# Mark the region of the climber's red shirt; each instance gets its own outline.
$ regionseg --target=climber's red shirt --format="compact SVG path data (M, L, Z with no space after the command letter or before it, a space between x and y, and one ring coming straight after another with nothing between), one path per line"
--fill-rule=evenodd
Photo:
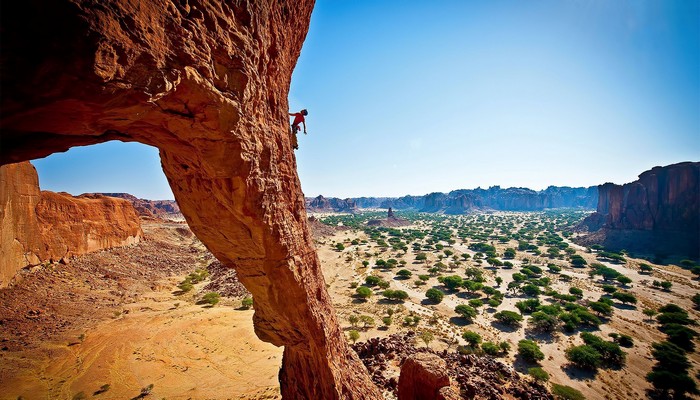
M292 124L295 125L297 125L305 121L304 115L301 113L293 113L292 115L295 117Z

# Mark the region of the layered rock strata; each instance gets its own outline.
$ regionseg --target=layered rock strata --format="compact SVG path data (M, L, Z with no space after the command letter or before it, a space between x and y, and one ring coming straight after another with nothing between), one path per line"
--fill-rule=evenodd
M137 198L137 197L128 193L101 193L101 195L125 199L130 201L139 214L141 216L145 217L165 219L181 217L180 209L176 202L172 200L149 200Z
M0 287L6 286L20 268L47 262L57 261L98 250L137 243L143 236L138 215L129 201L98 195L86 195L75 197L68 194L40 191L36 169L28 162L0 166L0 221L2 221L2 239L0 243Z
M280 378L282 396L287 399L375 399L381 397L360 361L348 346L336 319L307 224L304 202L287 122L289 82L308 28L314 0L276 0L220 2L154 0L146 2L123 0L59 0L50 2L31 0L2 4L2 78L0 163L7 164L40 157L72 147L116 140L141 142L159 148L163 169L182 212L191 229L224 266L236 268L239 279L255 297L255 333L263 340L285 348Z
M598 209L580 225L590 231L603 230L602 234L594 237L605 244L615 247L631 248L661 253L678 252L697 258L700 247L700 162L685 162L662 167L656 167L639 175L639 180L622 185L608 183L598 186Z

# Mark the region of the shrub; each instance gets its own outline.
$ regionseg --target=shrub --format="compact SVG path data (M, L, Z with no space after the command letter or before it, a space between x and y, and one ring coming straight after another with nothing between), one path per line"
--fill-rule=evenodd
M481 336L477 333L472 331L465 331L462 336L465 341L467 342L470 347L476 347L482 340Z
M389 289L382 292L383 296L391 300L397 300L402 301L408 298L408 293L402 290L389 290Z
M476 317L477 313L475 309L474 308L467 305L460 305L456 306L454 311L459 314L462 317L469 321L473 321L471 320Z
M361 315L359 318L359 319L363 324L363 328L366 328L371 327L375 325L375 321L374 320L371 316L365 315Z
M532 313L529 324L533 330L551 333L557 328L558 324L558 320L553 316L541 311L537 311Z
M604 292L607 293L613 293L617 291L617 289L615 286L606 284L601 286Z
M636 304L638 302L637 301L636 297L632 294L628 292L616 292L612 294L612 297L620 301L625 304L628 303Z
M359 339L360 335L358 331L356 330L351 330L348 332L349 338L353 343L354 344Z
M587 345L573 346L566 350L566 358L576 366L583 369L595 370L601 365L601 354L591 346Z
M249 309L254 306L253 305L254 303L252 298L250 297L245 297L241 302L241 307L244 309Z
M408 270L404 269L402 269L397 272L397 276L403 279L407 279L411 277L412 276L412 272Z
M569 386L561 385L553 383L552 386L552 394L554 394L557 399L566 400L585 400L585 396L579 391Z
M523 339L518 342L518 353L525 361L534 363L544 359L544 355L540 349L536 342L529 340Z
M365 286L361 286L356 289L356 293L359 297L363 299L367 299L372 296L372 290L369 288Z
M611 315L612 313L612 307L608 304L604 302L593 302L589 303L589 307L595 312L599 315Z
M209 292L204 295L202 299L204 302L209 304L212 306L216 305L220 300L220 294L216 292Z
M676 323L669 323L662 326L660 330L666 334L668 338L668 341L691 353L694 349L693 339L698 336L698 333L684 325Z
M365 277L365 283L370 286L375 286L379 284L382 280L379 276L372 275Z
M426 298L427 298L435 303L439 303L443 300L444 296L444 293L438 289L434 288L433 288L426 290Z
M615 279L623 285L627 285L633 281L630 278L623 275L620 275Z
M537 310L537 309L541 304L539 300L537 299L529 299L527 300L520 301L515 304L515 305L522 314L528 314L533 312Z
M523 319L521 315L517 313L512 311L505 310L494 314L494 316L499 322L512 327L519 327Z
M382 318L382 323L387 327L389 327L392 323L392 318L389 316Z
M463 284L463 278L457 275L453 275L445 277L437 279L444 285L444 286L451 290L456 290L462 286Z
M491 342L485 342L481 344L481 348L484 353L492 356L496 356L500 354L501 351L499 347L495 344Z
M433 341L434 337L432 333L428 331L425 331L421 333L419 337L425 343L426 347L428 347L430 342Z
M583 290L579 288L574 287L570 287L569 289L569 293L577 297L582 297L583 295Z
M549 374L540 367L532 367L528 369L528 374L531 376L536 380L540 382L545 382L549 380Z

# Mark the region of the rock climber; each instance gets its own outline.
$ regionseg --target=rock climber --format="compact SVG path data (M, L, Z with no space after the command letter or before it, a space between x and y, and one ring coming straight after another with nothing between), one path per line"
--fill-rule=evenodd
M293 136L293 145L294 149L298 149L298 144L296 135L299 130L299 123L303 124L304 130L304 134L307 134L305 122L305 118L308 114L308 111L306 109L302 109L299 113L289 113L289 116L294 116L294 119L291 125Z

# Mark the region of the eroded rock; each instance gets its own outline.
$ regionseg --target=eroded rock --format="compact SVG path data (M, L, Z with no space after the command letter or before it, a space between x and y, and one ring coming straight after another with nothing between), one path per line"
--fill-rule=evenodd
M255 297L255 333L263 340L285 348L280 381L284 398L331 399L373 399L381 397L358 358L349 350L331 304L309 231L287 120L289 83L307 30L314 0L212 2L155 0L146 2L81 0L29 1L2 4L2 76L0 164L7 164L45 156L77 146L99 143L110 140L137 141L159 148L161 162L177 202L192 231L225 266L235 268L240 280Z
M69 258L98 250L138 243L143 235L138 215L129 201L97 195L86 195L75 197L69 194L40 191L36 170L29 162L0 166L0 221L2 221L2 240L0 244L0 287L6 286L21 268L47 262L67 263Z

